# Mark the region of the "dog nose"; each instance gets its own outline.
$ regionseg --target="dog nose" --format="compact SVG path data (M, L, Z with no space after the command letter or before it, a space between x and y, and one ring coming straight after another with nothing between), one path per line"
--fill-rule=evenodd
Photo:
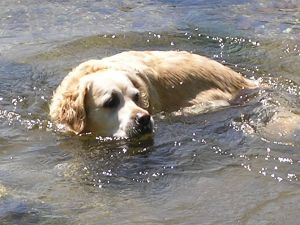
M136 123L143 126L147 126L150 123L151 117L149 113L142 113L140 112L136 114Z

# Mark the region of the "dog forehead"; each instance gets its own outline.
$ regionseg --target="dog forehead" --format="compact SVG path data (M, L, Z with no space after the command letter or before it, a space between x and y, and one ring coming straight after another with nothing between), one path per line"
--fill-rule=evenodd
M132 87L134 87L132 83L126 74L122 72L116 71L106 71L108 72L104 72L92 74L86 77L86 80L88 84L93 92L109 92L110 90L114 90L119 91L123 93L127 92L127 89L129 89Z

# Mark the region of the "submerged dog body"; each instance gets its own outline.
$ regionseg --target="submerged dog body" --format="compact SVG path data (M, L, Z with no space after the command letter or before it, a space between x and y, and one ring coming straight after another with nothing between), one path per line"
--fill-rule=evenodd
M129 51L99 60L90 60L81 64L68 74L54 93L50 107L50 115L52 120L63 125L69 130L78 134L88 132L103 136L117 136L126 137L141 133L152 131L153 125L151 114L162 111L169 112L175 111L181 108L199 104L205 104L211 102L220 102L224 105L237 96L241 90L255 88L256 84L229 68L215 61L202 56L185 52L169 51L165 52L159 51Z

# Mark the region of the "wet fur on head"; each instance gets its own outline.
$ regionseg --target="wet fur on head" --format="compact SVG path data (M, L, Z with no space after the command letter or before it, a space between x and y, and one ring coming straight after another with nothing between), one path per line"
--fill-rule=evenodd
M65 78L56 90L53 95L52 101L50 107L50 116L52 120L60 124L67 125L68 129L69 129L77 134L81 133L84 129L86 122L86 117L85 104L84 102L87 89L81 85L80 80L82 77L100 70L105 69L105 67L97 67L92 63L92 59L89 62L83 63L79 66L73 69Z

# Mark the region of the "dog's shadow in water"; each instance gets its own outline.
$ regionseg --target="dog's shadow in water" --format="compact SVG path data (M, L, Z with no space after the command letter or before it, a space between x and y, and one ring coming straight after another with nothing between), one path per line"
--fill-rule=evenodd
M146 182L147 177L143 176L143 171L151 169L151 163L148 159L154 147L154 136L151 134L136 138L126 139L102 138L89 135L85 135L80 137L75 137L67 138L62 146L63 150L71 153L72 157L64 168L64 175L67 179L69 177L87 185L104 187L107 185L115 187L140 182ZM78 139L74 142L74 138Z

